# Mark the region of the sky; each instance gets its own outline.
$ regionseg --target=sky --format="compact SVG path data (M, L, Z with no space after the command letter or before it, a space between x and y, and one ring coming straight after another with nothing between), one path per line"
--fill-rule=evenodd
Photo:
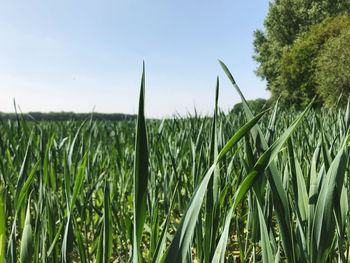
M169 117L175 114L185 116L196 111L202 115L212 115L214 104L216 79L219 75L220 84L219 107L226 112L241 100L222 70L217 59L221 59L227 65L243 93L247 99L267 98L271 95L266 89L266 83L254 74L257 64L252 58L254 51L252 42L254 29L263 29L263 22L268 10L268 0L249 0L245 1L215 0L122 0L107 1L73 0L28 0L24 1L12 0L4 0L1 5L0 16L0 112L14 112L14 98L23 112L38 111L44 112L57 111L90 112L119 113L137 114L138 100L143 61L145 61L146 77L145 105L146 117L155 118Z

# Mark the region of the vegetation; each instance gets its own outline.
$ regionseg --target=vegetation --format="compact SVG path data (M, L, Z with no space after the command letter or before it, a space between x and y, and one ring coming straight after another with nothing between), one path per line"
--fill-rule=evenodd
M331 107L337 104L341 95L339 103L345 106L350 93L350 26L348 26L340 35L329 40L324 46L317 58L316 65L315 79L317 80L317 92L328 107Z
M344 32L350 30L350 20L348 16L338 16L334 18L327 18L320 23L311 27L309 32L306 33L298 39L290 50L283 53L280 65L281 73L278 79L280 90L281 101L290 105L306 106L316 94L323 96L330 93L338 99L340 92L336 92L339 87L339 83L335 82L329 85L331 81L335 81L337 79L341 79L343 74L349 74L348 68L344 67L342 71L338 71L343 64L334 68L335 65L338 65L341 54L341 50L338 51L338 55L333 56L327 55L323 49L338 37L341 37ZM346 41L343 37L342 46L337 49L346 49L350 43ZM327 66L327 71L320 80L320 70L322 67L325 71L325 66ZM350 63L350 57L343 57L343 63ZM333 100L331 104L327 104L331 106L336 105L336 100ZM326 89L323 83L326 80L328 86ZM323 89L318 89L318 85L323 85ZM333 52L328 47L328 54ZM318 78L316 75L316 71L319 71ZM322 60L319 56L323 56ZM334 74L329 74L331 72Z
M163 120L144 120L145 75L142 76L138 117L137 121L110 122L100 121L28 122L24 120L0 122L0 257L0 262L56 262L280 262L348 262L350 249L349 207L349 150L350 104L344 112L312 109L310 104L301 112L281 110L278 105L254 115L225 65L219 62L242 99L242 111L225 116L218 108L219 84L216 89L214 118L196 116Z
M247 102L250 108L254 113L258 113L267 108L268 108L268 102L267 100L262 98L257 98L259 99L252 100L248 100ZM231 111L231 114L238 114L242 112L243 110L243 104L242 102L240 103L235 104Z
M135 120L137 116L135 115L131 115L115 113L108 114L104 113L84 113L62 112L51 112L47 113L37 112L31 112L20 115L27 121L82 121L87 119L98 120L118 121L125 120ZM18 119L18 115L15 113L4 113L0 112L0 120L5 121L9 120L13 121Z
M259 64L256 74L267 81L267 89L271 91L271 100L276 101L281 95L281 102L288 106L293 105L305 107L316 94L316 83L314 71L316 66L315 59L321 47L328 39L336 36L342 28L349 27L348 18L342 15L348 14L350 7L350 0L324 0L320 1L290 0L277 0L270 3L268 14L264 22L265 31L257 30L253 33L255 37L254 42L255 53L254 58ZM330 19L339 16L334 20Z

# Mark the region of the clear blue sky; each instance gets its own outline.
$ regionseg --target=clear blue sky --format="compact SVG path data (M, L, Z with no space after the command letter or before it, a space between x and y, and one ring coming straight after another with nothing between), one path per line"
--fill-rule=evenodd
M0 111L13 112L13 97L24 112L33 111L64 111L89 112L95 107L96 112L111 112L136 113L143 59L146 64L146 117L157 117L170 116L176 112L183 115L193 111L194 106L200 114L211 114L213 110L216 75L221 78L219 106L226 111L240 100L218 64L217 59L223 60L230 69L242 91L248 99L268 98L270 93L265 90L266 84L252 73L257 65L252 59L253 51L253 30L262 27L268 8L268 0L237 1L227 0L201 0L183 1L157 0L91 1L45 0L5 1L0 6Z

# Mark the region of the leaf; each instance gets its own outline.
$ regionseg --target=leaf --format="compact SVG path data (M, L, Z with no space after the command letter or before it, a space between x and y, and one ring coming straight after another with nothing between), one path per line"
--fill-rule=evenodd
M338 152L331 164L326 175L322 182L321 188L316 205L314 219L312 229L312 238L313 236L312 245L313 252L312 255L312 259L318 262L324 262L328 255L330 246L332 242L332 237L334 236L335 226L335 221L333 211L335 203L339 203L340 194L338 197L335 193L337 189L340 193L342 189L338 189L336 188L343 185L347 159L344 151L345 147L345 142L342 147Z
M280 150L286 141L297 127L304 116L309 110L314 100L313 100L305 110L289 128L280 137L275 143L268 147L266 140L258 126L255 126L251 131L254 140L257 148L265 151L260 157L253 171L248 175L239 188L235 195L235 200L234 204L236 207L245 194L256 181L256 177L262 173L263 173L264 169L268 167L267 177L271 190L272 199L276 214L277 220L279 225L282 244L288 260L292 262L296 261L296 251L297 249L294 244L295 235L291 228L289 221L291 217L287 195L286 191L284 189L281 178L274 160ZM248 120L250 120L253 115L246 100L225 64L219 60L219 62L224 71L241 98L244 111Z
M110 262L110 260L112 249L112 233L111 216L111 212L109 188L107 181L105 184L104 197L104 205L103 226L103 262L106 263Z
M218 243L215 250L214 255L212 259L212 263L224 263L225 261L225 254L227 243L229 231L230 224L234 207L232 205L229 211L226 216L225 222L224 229L221 235Z
M1 185L0 187L0 263L4 263L5 257L6 236L6 222L5 197L5 191L3 187Z
M211 177L215 169L217 164L232 147L242 138L243 138L265 113L266 111L259 114L246 124L238 130L235 134L227 143L219 154L213 165L210 168L194 192L183 216L178 227L172 242L170 246L166 255L165 262L170 263L175 262L173 263L181 262L186 259L189 247L193 236L196 223L208 184Z
M70 253L72 249L73 235L71 219L71 214L75 204L78 195L80 191L80 189L82 185L84 172L86 164L87 158L87 153L85 153L77 174L75 178L73 193L72 198L70 201L69 206L66 208L68 209L67 216L67 220L62 243L62 248L61 252L62 256L62 261L63 263L70 262L69 253ZM66 192L70 191L66 188Z
M218 167L215 168L213 177L209 181L206 202L205 211L204 246L204 262L208 262L212 256L214 252L215 244L217 233L218 221L220 205L219 194L219 182L220 176ZM218 104L219 90L219 79L217 78L216 90L215 95L215 108L212 125L211 141L210 148L209 163L212 163L218 155L218 146L217 121Z
M143 62L143 71L141 81L138 115L136 132L135 153L133 185L134 187L134 225L133 248L133 262L137 263L141 261L140 246L146 215L147 183L148 185L148 156L147 135L144 112L145 76L145 67Z
M26 215L24 227L21 240L20 257L20 262L23 263L28 263L32 262L33 250L33 232L31 224L30 205L30 197L28 201L28 202Z
M259 216L260 228L261 241L262 253L263 262L268 263L273 262L275 261L272 251L269 235L267 230L266 223L264 217L264 215L261 209L259 202L257 202L258 212Z
M305 109L288 129L284 131L282 135L262 154L254 166L254 170L249 174L239 187L239 188L236 194L234 203L236 207L241 200L245 194L250 188L256 180L257 176L261 174L273 161L276 157L278 153L289 138L295 129L299 126L301 121L305 115L310 109L312 104L308 104L310 105Z
M308 198L305 181L299 162L295 158L296 162L295 161L296 168L297 184L298 198L297 202L301 217L302 222L303 221L306 221L308 218L309 213Z
M163 230L158 241L155 251L153 255L152 263L158 263L162 262L163 254L166 247L167 233L168 228L171 214L172 209L174 202L175 195L177 188L177 184L174 189L173 194L171 199L169 208L168 212L164 226Z

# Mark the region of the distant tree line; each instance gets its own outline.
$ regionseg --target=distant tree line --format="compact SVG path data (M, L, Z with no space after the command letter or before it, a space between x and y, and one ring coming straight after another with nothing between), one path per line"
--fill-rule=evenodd
M117 113L113 113L109 114L105 113L85 113L63 112L51 112L47 113L37 112L32 112L21 114L16 115L16 113L6 113L0 112L0 121L12 120L16 120L18 115L18 119L23 117L26 121L70 121L68 120L80 121L91 118L94 120L118 121L127 120L135 120L137 117L137 115L132 115Z
M333 107L338 103L345 104L350 94L350 20L349 16L350 6L350 0L274 0L269 3L269 10L264 22L265 30L255 30L254 35L254 42L255 54L253 58L258 62L258 68L256 74L267 81L267 88L271 93L271 103L279 99L282 104L290 107L303 108L316 96L316 105L320 106Z

